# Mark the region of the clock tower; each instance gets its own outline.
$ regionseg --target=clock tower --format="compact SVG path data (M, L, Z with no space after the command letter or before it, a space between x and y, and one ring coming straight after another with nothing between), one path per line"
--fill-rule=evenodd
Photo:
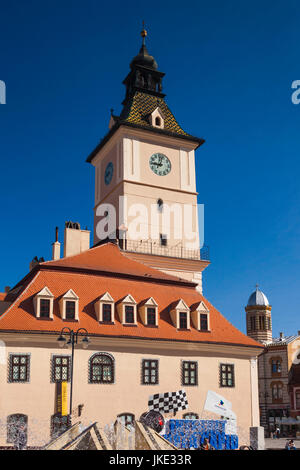
M111 111L109 131L87 159L95 168L94 244L102 243L110 239L118 243L125 255L162 271L196 283L198 290L202 291L202 272L209 263L207 253L201 250L199 238L199 223L195 174L195 150L204 143L203 139L195 137L185 132L176 120L165 100L165 95L162 91L162 81L165 74L158 70L157 62L148 52L145 43L147 33L144 29L141 34L143 39L142 46L137 56L130 62L130 71L122 83L127 87L122 111L118 117Z

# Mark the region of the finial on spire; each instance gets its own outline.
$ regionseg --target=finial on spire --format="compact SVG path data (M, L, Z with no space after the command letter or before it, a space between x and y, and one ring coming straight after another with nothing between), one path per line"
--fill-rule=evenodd
M145 39L147 35L147 32L145 28L145 24L144 20L142 21L143 27L143 28L141 32L141 35L143 39L143 45L145 45Z
M256 282L256 290L258 290L259 286Z

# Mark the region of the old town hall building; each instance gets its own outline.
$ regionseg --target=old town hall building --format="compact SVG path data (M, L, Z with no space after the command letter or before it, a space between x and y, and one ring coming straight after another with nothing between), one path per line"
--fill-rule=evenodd
M95 203L94 244L90 249L90 233L75 223L66 223L64 234L64 250L61 258L61 246L57 236L53 246L52 261L33 260L30 271L17 285L0 295L0 337L4 359L0 364L0 447L13 445L13 434L16 427L24 424L28 437L28 446L41 446L69 423L79 419L86 424L96 421L102 426L118 419L129 425L148 409L148 395L184 389L188 400L188 409L177 413L178 418L201 417L207 391L212 390L229 399L237 416L238 433L243 444L249 440L249 427L259 425L257 358L263 348L262 344L240 332L202 295L202 272L209 264L207 253L200 249L195 170L195 151L204 141L187 133L176 120L165 100L162 85L164 75L147 49L143 30L143 43L139 53L130 63L130 71L123 82L126 90L123 108L119 116L111 114L108 132L87 159L95 169ZM62 405L62 395L57 394L61 383L67 383L66 393L68 410ZM133 231L137 208L139 212L139 227ZM72 355L68 345L75 343L72 374Z

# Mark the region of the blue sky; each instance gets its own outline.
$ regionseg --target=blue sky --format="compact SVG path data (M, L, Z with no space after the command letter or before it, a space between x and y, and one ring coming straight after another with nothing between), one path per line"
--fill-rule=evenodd
M93 168L84 160L107 130L110 108L119 113L124 95L122 82L129 70L129 63L139 50L141 21L146 20L148 50L156 58L160 70L166 73L164 89L168 103L182 127L190 133L205 138L206 142L197 152L197 186L200 202L205 204L205 241L210 246L211 264L204 274L204 293L229 320L245 332L245 303L258 282L273 307L273 333L295 334L300 328L299 315L300 294L299 281L300 198L299 181L300 135L299 131L300 107L291 103L291 82L299 79L300 9L297 0L208 1L162 2L110 2L66 0L13 1L1 5L0 52L0 77L7 85L7 105L0 105L1 207L0 253L0 292L6 284L12 286L27 273L30 260L35 256L50 258L55 226L63 228L65 220L74 220L92 229L94 180Z

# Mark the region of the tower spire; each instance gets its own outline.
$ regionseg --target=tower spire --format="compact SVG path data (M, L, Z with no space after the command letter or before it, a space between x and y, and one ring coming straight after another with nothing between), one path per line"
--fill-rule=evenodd
M145 24L144 19L142 22L143 28L141 32L141 37L143 38L142 41L142 45L145 46L146 39L147 35L147 30L145 28Z

